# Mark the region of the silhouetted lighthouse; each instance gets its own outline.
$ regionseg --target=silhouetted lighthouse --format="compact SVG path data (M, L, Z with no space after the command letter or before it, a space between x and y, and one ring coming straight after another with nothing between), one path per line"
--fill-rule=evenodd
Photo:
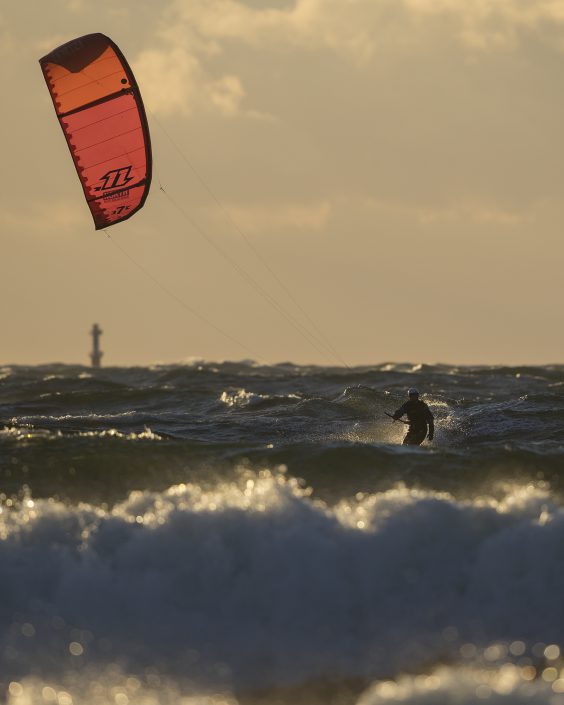
M90 353L92 368L101 368L101 359L104 353L100 350L99 343L99 339L103 332L99 327L97 323L95 323L92 328L91 333L93 341L93 346L91 354Z

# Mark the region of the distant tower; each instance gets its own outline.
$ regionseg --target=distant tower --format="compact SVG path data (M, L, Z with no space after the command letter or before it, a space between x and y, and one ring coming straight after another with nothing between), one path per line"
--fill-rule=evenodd
M104 353L100 350L99 343L99 339L103 332L99 327L97 323L95 323L92 328L91 333L93 341L93 346L91 354L90 353L92 368L101 368L101 359Z

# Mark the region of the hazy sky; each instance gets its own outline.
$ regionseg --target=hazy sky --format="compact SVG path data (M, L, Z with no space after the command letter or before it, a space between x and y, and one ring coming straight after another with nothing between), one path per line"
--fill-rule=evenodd
M172 362L191 357L333 363L248 282L249 275L301 325L311 328L304 310L348 364L399 360L465 363L537 363L562 361L564 346L562 262L564 247L564 0L52 0L0 0L0 50L2 165L0 176L1 363L88 362L90 326L96 321L102 326L106 365ZM141 272L104 234L95 231L37 60L60 43L90 32L104 32L120 46L135 72L149 115L155 169L153 187L144 209L128 221L109 229L112 239L173 294L245 348L190 313ZM278 284L242 235L292 293L301 311ZM190 216L188 223L169 198ZM223 210L200 182L203 178Z

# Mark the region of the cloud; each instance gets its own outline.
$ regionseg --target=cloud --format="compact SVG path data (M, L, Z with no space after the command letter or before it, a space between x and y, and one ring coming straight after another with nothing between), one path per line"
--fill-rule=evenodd
M204 73L198 58L182 47L178 46L168 50L150 49L142 52L134 63L135 73L142 77L142 87L145 100L153 111L165 114L177 112L188 114L195 110L201 103L201 87L205 85Z
M360 0L325 0L299 0L290 9L254 8L233 0L175 0L164 13L154 45L140 53L134 62L134 67L141 78L144 92L153 110L164 114L177 112L187 115L199 112L215 112L227 117L273 118L258 109L245 107L246 90L241 76L234 73L219 73L209 66L216 57L227 52L233 44L261 51L302 49L311 52L321 49L330 49L362 63L372 55L374 41L364 24L360 13L352 24L347 11L363 4Z
M564 0L404 0L298 0L285 7L250 5L240 0L173 0L162 13L153 44L141 53L135 62L153 110L165 113L193 114L199 112L214 112L227 117L264 117L260 110L250 108L245 81L235 70L223 74L218 67L217 56L230 56L238 47L256 51L258 61L266 61L276 52L294 53L299 50L309 56L317 52L329 52L360 69L383 54L398 55L417 52L417 47L427 47L437 41L458 44L464 51L477 54L499 50L506 51L515 48L524 34L541 31L559 49L564 49L560 33L564 20Z
M468 48L486 51L516 48L523 33L536 31L549 28L558 29L564 24L564 0L495 0L466 0L462 3L457 0L404 0L407 8L422 17L448 18L455 31L455 35L460 42ZM564 46L559 40L555 45L562 50Z
M261 204L241 205L231 205L226 208L234 223L247 234L262 234L274 231L281 231L322 232L327 225L332 211L330 201L320 201L307 204L289 203L266 205Z
M41 202L33 204L30 208L16 211L4 209L0 210L0 225L7 231L22 233L31 233L50 234L58 230L70 230L87 222L88 212L78 205L71 204L67 201L58 201L56 202Z
M518 226L531 221L534 217L529 213L506 210L489 204L471 203L458 203L446 208L421 208L416 211L419 222L423 224L445 223L458 224L464 223L485 224L493 224L504 227Z
M374 47L374 35L370 26L366 24L367 15L374 16L373 8L379 6L390 6L389 0L378 2L374 0L298 0L290 7L279 9L270 7L254 8L237 1L227 0L175 0L172 11L181 23L191 26L200 37L208 41L236 40L259 48L294 47L298 46L310 50L327 48L361 60L370 56Z
M224 74L216 77L204 68L201 58L184 46L178 45L168 49L149 49L142 52L134 61L134 70L141 78L144 99L152 112L165 115L176 113L191 115L195 113L216 113L226 117L237 117L241 116L254 119L273 120L272 116L253 109L245 109L244 104L246 93L240 78L233 74Z
M347 213L354 212L367 221L400 221L413 227L422 226L452 226L458 228L465 225L481 227L492 225L497 226L497 232L510 231L521 226L528 225L536 221L549 203L545 201L537 203L528 208L516 209L503 208L491 201L483 199L457 199L443 206L422 205L399 201L379 199L368 196L344 196L336 200L334 211L338 211L344 218Z
M374 0L297 0L293 5L281 9L269 7L251 7L238 0L174 0L167 13L169 27L161 33L170 41L178 41L179 36L196 38L196 46L205 46L208 52L215 53L220 52L225 42L234 41L258 49L304 49L309 52L324 49L328 49L360 62L366 60L372 56L376 43L375 23L378 18L380 31L387 25L389 21L381 21L398 2ZM183 30L188 28L188 36Z
M297 0L286 8L251 7L240 0L174 0L168 11L169 18L174 24L168 36L178 36L179 29L189 27L199 40L218 50L222 42L233 40L260 48L301 48L310 51L328 49L361 64L373 57L379 46L409 46L410 38L428 34L430 20L440 18L450 22L442 28L448 32L453 29L461 42L474 47L489 42L501 44L511 43L520 29L536 30L547 25L561 26L564 22L564 0L435 0Z

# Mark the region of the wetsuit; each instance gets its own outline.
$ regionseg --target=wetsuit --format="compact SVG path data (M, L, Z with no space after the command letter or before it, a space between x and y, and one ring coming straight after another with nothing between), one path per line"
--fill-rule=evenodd
M429 441L433 440L434 431L434 418L427 404L419 399L410 399L399 408L393 415L394 420L399 420L402 416L407 415L409 422L409 429L403 441L403 445L420 445L428 434Z

